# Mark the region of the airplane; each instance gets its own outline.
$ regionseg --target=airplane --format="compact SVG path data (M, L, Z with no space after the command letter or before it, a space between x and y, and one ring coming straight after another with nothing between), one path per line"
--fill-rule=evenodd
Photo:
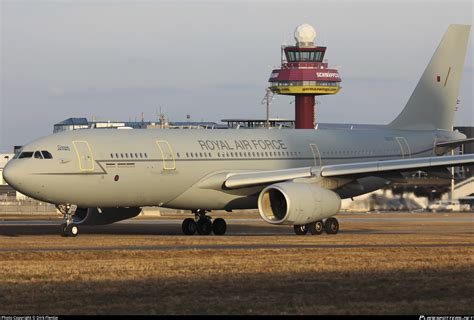
M61 235L75 237L79 232L79 226L108 224L137 216L145 205L190 210L194 217L185 219L182 224L183 234L224 235L227 229L226 221L221 218L212 219L208 214L211 210L258 209L262 220L274 225L291 225L297 235L326 233L335 235L339 230L339 221L334 217L340 210L341 200L368 193L387 186L409 173L420 170L436 173L449 167L474 164L474 154L446 156L452 149L473 140L453 129L453 120L462 74L470 29L469 25L450 25L403 110L391 123L372 129L348 130L319 129L185 130L162 129L132 130L100 129L83 129L53 134L25 145L4 168L4 179L19 192L41 201L55 204L64 217L64 222L61 226Z

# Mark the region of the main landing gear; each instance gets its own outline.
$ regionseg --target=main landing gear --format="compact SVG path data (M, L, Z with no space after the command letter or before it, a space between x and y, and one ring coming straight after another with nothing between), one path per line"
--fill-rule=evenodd
M329 218L324 221L320 220L309 224L303 225L294 225L294 230L297 235L304 235L309 232L313 235L320 235L324 231L328 234L337 234L339 230L339 224L337 218Z
M64 205L58 205L56 206L58 210L62 213L64 217L65 223L61 224L61 236L66 237L75 237L79 234L79 229L77 225L73 222L73 216L75 212L75 210L71 210L71 206L68 204Z
M191 211L194 213L195 217L194 219L190 218L185 219L182 224L182 230L185 235L192 235L196 233L196 232L200 235L209 235L212 231L216 235L224 235L226 231L227 226L225 220L221 218L217 218L213 220L210 219L213 219L205 214L209 211L201 209Z

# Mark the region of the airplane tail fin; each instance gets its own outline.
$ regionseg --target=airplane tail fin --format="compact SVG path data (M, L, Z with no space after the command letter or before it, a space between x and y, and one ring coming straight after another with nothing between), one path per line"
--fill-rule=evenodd
M470 29L470 25L450 25L447 30L411 96L402 112L388 126L395 129L430 130L437 129L452 130L454 116L460 85L463 69Z

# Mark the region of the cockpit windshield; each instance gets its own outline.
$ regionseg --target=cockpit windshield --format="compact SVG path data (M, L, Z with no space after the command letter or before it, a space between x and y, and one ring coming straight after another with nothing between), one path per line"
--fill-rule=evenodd
M31 158L33 156L33 152L25 151L26 152L22 152L19 156L18 158L20 159L25 158Z
M40 152L42 153L44 159L51 159L53 158L50 152L44 150Z
M26 151L17 153L17 155L12 159L17 159L15 158L21 159L26 158L30 158L34 157L36 159L52 159L53 157L50 152L46 151L47 150L43 150L41 151L33 151L35 152Z

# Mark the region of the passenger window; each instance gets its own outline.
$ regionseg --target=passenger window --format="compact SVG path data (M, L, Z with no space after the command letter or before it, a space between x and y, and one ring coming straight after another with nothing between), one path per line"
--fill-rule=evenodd
M147 153L144 153L145 158L149 158L147 156Z
M135 158L138 158L138 154L136 152L135 154Z
M40 152L42 153L44 159L52 159L53 157L50 152L44 150Z
M40 151L36 151L34 154L34 158L37 159L43 159L43 156L42 156Z
M114 158L113 154L111 152L110 157L113 159Z

